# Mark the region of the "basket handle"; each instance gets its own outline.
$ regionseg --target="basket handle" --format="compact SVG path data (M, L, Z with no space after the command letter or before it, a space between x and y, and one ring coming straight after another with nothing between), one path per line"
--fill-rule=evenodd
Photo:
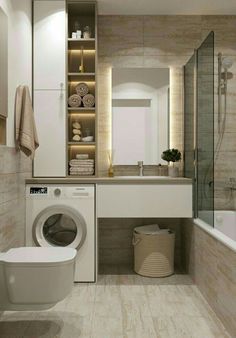
M133 235L132 244L134 246L135 246L141 242L141 239L139 238L135 239L135 238Z

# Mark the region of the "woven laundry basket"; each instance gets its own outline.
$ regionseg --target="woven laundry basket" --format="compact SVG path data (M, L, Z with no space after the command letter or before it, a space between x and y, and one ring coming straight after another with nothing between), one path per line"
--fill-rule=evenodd
M134 257L134 271L139 274L143 276L152 277L165 277L170 275L174 273L174 257L175 235L172 231L164 230L154 233L146 232L142 229L140 233L137 227L136 229L135 227L133 235Z

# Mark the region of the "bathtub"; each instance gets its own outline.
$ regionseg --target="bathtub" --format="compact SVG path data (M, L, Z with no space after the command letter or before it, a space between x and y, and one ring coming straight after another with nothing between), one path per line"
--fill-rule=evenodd
M212 218L212 212L206 211L199 211L199 217L201 218L194 219L194 223L200 227L211 235L236 252L236 211L226 211L222 210L218 211L216 210L214 213L214 228L206 222ZM201 220L204 219L205 221Z
M220 231L227 236L233 240L236 241L236 211L215 211L214 214L214 228Z

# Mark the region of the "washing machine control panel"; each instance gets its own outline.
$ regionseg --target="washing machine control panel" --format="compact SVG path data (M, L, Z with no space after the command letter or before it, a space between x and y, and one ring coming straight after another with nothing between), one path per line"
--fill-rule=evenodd
M30 187L30 195L47 195L48 193L48 188L46 187Z

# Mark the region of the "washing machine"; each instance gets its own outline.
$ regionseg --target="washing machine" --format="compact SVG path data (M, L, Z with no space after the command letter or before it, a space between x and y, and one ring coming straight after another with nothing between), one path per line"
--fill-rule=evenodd
M69 184L59 185L52 184L48 185L26 185L26 246L38 246L45 247L56 246L77 248L77 253L75 271L75 282L95 282L96 271L95 258L96 249L95 247L96 243L95 236L96 232L95 223L95 189L94 185L75 185Z

